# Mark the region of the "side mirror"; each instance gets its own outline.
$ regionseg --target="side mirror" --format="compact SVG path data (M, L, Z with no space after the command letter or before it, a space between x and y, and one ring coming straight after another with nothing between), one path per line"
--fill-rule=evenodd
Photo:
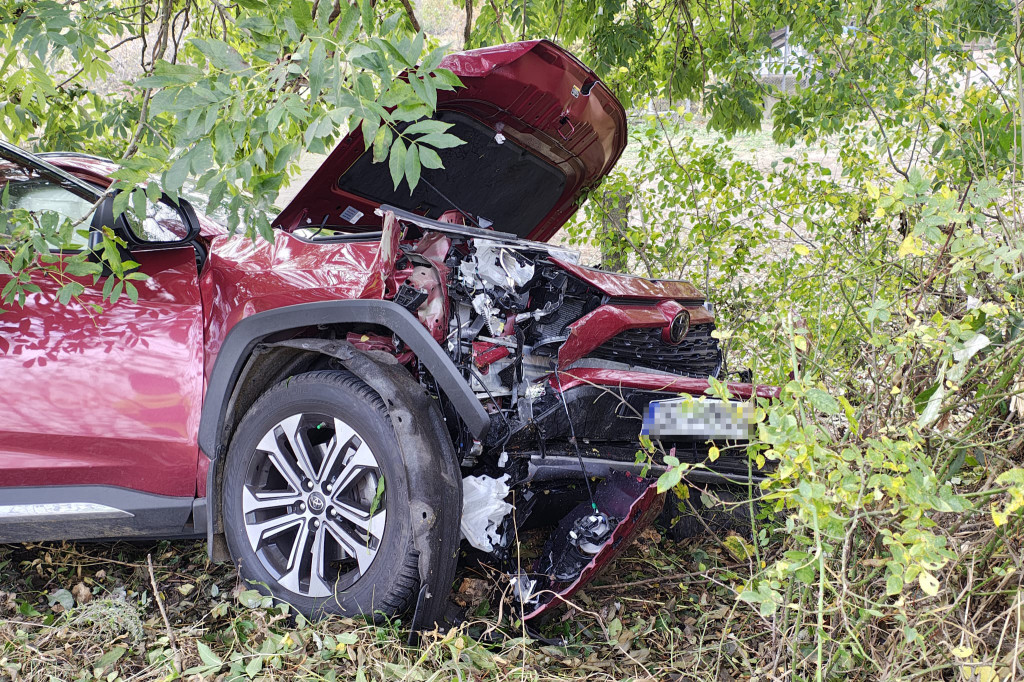
M146 199L146 216L135 215L134 207L130 206L119 216L114 217L114 195L107 195L99 204L93 217L92 226L96 232L103 227L109 227L124 240L130 250L137 249L144 250L175 247L190 243L199 235L200 229L199 221L193 207L183 199L179 199L176 205L166 194L157 203Z

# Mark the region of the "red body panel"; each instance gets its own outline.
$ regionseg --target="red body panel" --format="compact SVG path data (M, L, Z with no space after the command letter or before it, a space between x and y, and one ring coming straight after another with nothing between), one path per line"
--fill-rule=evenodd
M121 486L162 495L189 496L196 494L197 436L203 393L203 320L193 248L186 247L161 251L137 252L134 256L151 278L137 283L139 295L137 304L123 296L99 315L77 304L61 305L56 301L56 283L48 279L38 281L43 291L28 298L24 307L13 306L0 317L0 373L13 399L7 401L0 424L0 486L80 485L95 484ZM100 292L88 279L82 300L86 305L101 302Z
M238 321L252 314L285 306L327 300L370 298L382 299L394 264L378 257L382 242L375 240L338 243L312 243L279 231L273 243L260 239L254 241L243 236L219 237L212 241L208 263L199 282L206 314L206 372L211 371L224 338Z
M552 260L565 270L614 299L645 299L652 300L671 299L683 301L703 302L705 297L703 293L688 282L672 280L651 280L636 276L614 273L576 265L553 258Z
M580 359L616 335L628 329L667 327L678 313L684 309L689 313L691 325L711 323L714 317L701 306L684 306L673 300L665 300L653 305L621 305L609 304L598 307L569 326L569 337L559 349L558 360L559 367L565 367Z
M556 373L549 381L554 388L564 391L583 385L590 385L629 388L672 393L686 393L692 395L704 395L710 384L706 379L676 376L638 371L594 368L577 368ZM726 385L733 397L746 400L753 396L764 398L778 398L781 392L778 387L773 386L728 382Z

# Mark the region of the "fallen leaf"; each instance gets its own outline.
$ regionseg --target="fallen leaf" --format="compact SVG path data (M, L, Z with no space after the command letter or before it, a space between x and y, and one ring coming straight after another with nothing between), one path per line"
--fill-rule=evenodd
M80 604L84 604L89 603L92 599L92 591L82 582L80 582L72 588L71 593L76 601Z
M737 534L731 534L723 540L723 544L727 550L733 557L737 561L744 561L750 558L754 553L754 547L746 542L742 537Z
M467 607L474 607L480 604L487 596L489 589L489 583L485 580L473 578L465 578L460 585L454 599L460 606Z
M48 596L48 602L55 612L59 613L65 610L71 610L74 606L74 597L67 589L59 589Z

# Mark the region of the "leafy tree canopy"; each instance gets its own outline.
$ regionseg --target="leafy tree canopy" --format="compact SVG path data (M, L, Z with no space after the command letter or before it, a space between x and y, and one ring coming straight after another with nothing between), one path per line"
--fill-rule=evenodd
M219 210L231 229L271 237L269 211L303 151L327 151L346 131L359 127L377 162L391 157L390 171L395 184L417 185L422 164L438 162L432 148L459 144L442 123L421 124L413 134L398 134L403 124L432 115L439 91L455 88L459 79L439 65L445 51L411 28L406 15L368 0L353 4L323 0L240 0L228 3L211 0L86 0L75 2L1 0L0 11L0 137L30 147L93 153L119 161L117 211L167 192L173 197L186 188L208 198L209 211ZM58 261L49 251L70 230L83 228L50 220L32 220L17 228L8 220L4 245L14 257L0 267L17 275L2 297L8 303L34 290L31 273L62 271L71 264L73 274L100 273L85 253ZM108 235L102 255L117 276L125 274L112 235ZM135 55L135 64L114 63L114 52Z

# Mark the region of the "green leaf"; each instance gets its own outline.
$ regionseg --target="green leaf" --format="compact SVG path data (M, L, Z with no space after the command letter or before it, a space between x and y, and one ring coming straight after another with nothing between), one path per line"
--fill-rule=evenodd
M443 90L444 89L450 90L462 86L461 79L448 69L439 68L434 70L434 79L444 84Z
M59 288L57 293L58 301L63 305L67 305L71 299L81 295L84 291L84 286L76 281L71 281L66 283Z
M682 467L677 466L668 469L658 478L657 485L657 492L663 493L673 488L681 482L682 475L683 471Z
M262 670L263 664L263 657L260 655L255 655L245 667L245 672L250 678L254 677ZM329 3L324 2L322 4L330 7Z
M177 191L181 189L189 174L190 162L188 158L184 156L177 159L171 167L163 174L163 181L164 189Z
M112 665L122 658L127 651L127 647L116 646L103 654L93 665L93 667L103 669Z
M71 276L86 276L101 273L101 268L100 264L76 258L65 259L64 272ZM5 263L0 259L0 273L2 273Z
M891 573L887 576L886 585L886 595L891 596L896 595L903 591L904 581L901 575L895 573Z
M375 117L369 117L363 119L361 123L361 132L364 143L364 148L368 149L376 140L377 135L381 128L381 120Z
M444 149L459 146L466 143L463 140L451 134L445 133L431 133L418 138L416 141L419 144L428 145L437 149Z
M421 168L418 151L415 144L409 146L408 152L405 156L405 173L411 194L418 184L421 174Z
M420 162L423 167L431 169L438 169L443 168L443 163L441 157L432 149L417 144L419 150Z
M406 146L400 137L396 137L391 148L389 158L389 169L394 185L394 189L397 189L405 173L405 166Z
M372 35L374 27L374 16L372 0L361 0L360 5L362 22L364 31L369 35Z
M204 664L211 667L220 668L223 664L221 660L204 642L197 640L196 643L199 656Z
M237 596L238 602L247 608L255 608L261 605L264 596L256 590L243 590Z
M380 126L373 141L373 154L372 158L374 163L379 163L383 161L387 158L388 151L393 137L389 126Z
M196 38L191 41L215 68L232 73L244 71L250 67L244 62L235 50L229 45L221 40L215 38L205 39Z
M806 398L815 409L828 415L837 415L843 410L836 399L826 392L820 389L815 388L807 389Z
M412 124L403 131L404 135L409 136L418 134L437 133L443 133L453 125L442 121L429 119L425 119Z
M75 604L74 598L70 591L66 589L59 589L48 595L48 604L51 606L58 604L62 606L65 610L71 610Z

